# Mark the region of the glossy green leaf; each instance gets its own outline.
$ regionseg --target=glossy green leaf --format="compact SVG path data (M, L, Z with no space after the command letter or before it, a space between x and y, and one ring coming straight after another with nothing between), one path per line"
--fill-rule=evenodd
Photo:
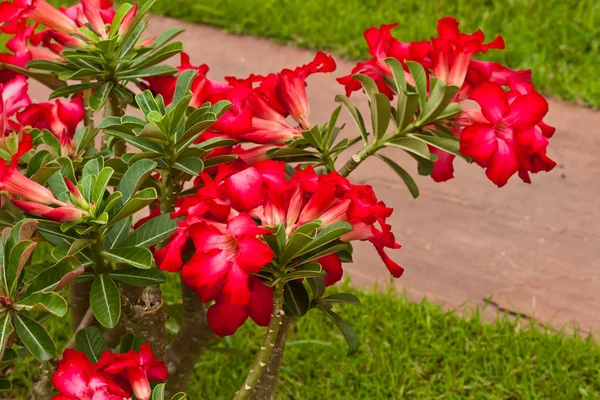
M166 281L164 274L159 270L154 268L146 269L141 269L133 267L129 268L121 268L114 271L110 275L115 281L134 286L144 286L160 285Z
M93 188L92 187L91 199L90 199L93 203L97 205L101 204L103 198L110 179L114 173L113 169L109 167L105 167L99 172L97 179Z
M144 69L125 72L119 75L118 74L118 78L124 80L129 80L143 78L153 76L151 77L160 76L167 76L176 74L178 71L177 69L169 66L163 65L155 65Z
M362 305L360 299L354 295L350 293L335 293L322 299L325 303L342 303L358 305Z
M163 214L148 221L128 235L121 247L126 247L137 246L146 248L159 243L168 238L177 228L176 220L172 219L169 214Z
M455 155L463 158L459 151L460 147L460 143L458 139L452 139L433 136L411 134L407 135L415 139L444 151Z
M37 243L27 240L20 242L11 249L8 260L3 267L3 276L6 280L4 282L7 290L4 292L10 296L14 295L18 292L21 274Z
M197 176L202 172L204 168L204 164L202 160L198 158L188 157L190 158L185 158L180 160L171 166L174 168L181 171L193 176Z
M363 117L359 111L354 105L349 98L343 95L338 95L335 97L335 101L341 103L347 109L358 128L362 138L365 145L368 144L368 134L365 126Z
M392 72L392 76L395 87L395 89L396 94L405 93L407 90L406 82L405 71L400 61L395 58L389 57L391 58L386 58L385 62L386 62Z
M101 331L96 326L91 326L77 331L75 337L75 342L77 351L85 353L90 361L95 364L99 361L102 353L105 349L104 339Z
M419 196L419 190L417 185L412 177L401 167L394 161L387 157L378 153L377 156L385 162L403 181L406 185L414 199Z
M129 167L124 174L117 188L117 191L121 192L123 196L120 202L123 204L137 191L140 186L156 167L157 163L151 160L144 159L138 161L131 165Z
M53 292L35 292L17 301L14 307L17 311L23 310L27 311L38 310L46 311L59 317L63 317L66 315L68 307L66 300L59 295Z
M121 311L121 302L119 289L113 280L107 275L102 274L97 276L92 285L90 296L90 307L94 315L100 324L108 328L114 328L120 319Z
M385 134L387 130L390 121L391 115L391 107L390 102L386 95L379 93L374 93L374 100L370 103L371 109L371 116L372 120L373 132L377 140L382 138Z
M14 328L12 324L12 312L6 312L0 319L0 360L4 360L3 357L8 343L8 339L13 332L14 332Z
M159 384L155 386L152 392L151 400L164 400L166 383L159 383Z
M50 94L49 99L51 100L55 98L62 97L66 97L73 94L82 92L92 86L89 84L77 84L75 85L71 85L57 88Z
M426 144L422 141L412 137L400 137L402 138L395 139L387 143L390 146L397 147L402 149L406 151L427 159L431 158L431 154Z
M104 105L110 93L114 86L114 82L106 82L94 91L94 92L90 98L88 103L90 108L95 111L99 111Z
M55 343L46 330L41 324L25 315L15 312L13 321L15 326L16 333L23 344L35 358L41 361L46 361L54 358L56 351Z
M107 237L104 243L104 248L109 249L117 247L129 237L129 233L131 228L132 221L132 217L130 215L129 217L120 221L113 226L108 232Z
M152 254L149 249L142 247L123 247L102 251L101 255L108 261L121 264L127 264L142 269L147 269L151 268L153 260Z
M156 189L151 187L142 190L138 192L122 206L114 217L110 221L106 226L107 227L111 226L117 222L133 214L154 202L157 198L157 194Z
M306 246L302 250L298 255L302 255L319 248L334 241L343 235L352 231L354 229L350 223L342 221L331 224L322 229L312 241Z
M348 345L348 356L354 355L358 350L358 337L352 327L349 325L336 313L323 307L319 307L334 323L338 328L344 336Z
M415 83L415 88L419 96L420 109L423 110L426 102L427 96L427 78L426 73L422 65L416 62L412 61L407 61L407 65Z
M0 381L0 391L7 391L12 389L12 382L9 380L5 378L1 378Z
M297 317L302 317L310 308L310 298L305 287L301 282L295 281L285 282L284 289L284 307L293 315Z

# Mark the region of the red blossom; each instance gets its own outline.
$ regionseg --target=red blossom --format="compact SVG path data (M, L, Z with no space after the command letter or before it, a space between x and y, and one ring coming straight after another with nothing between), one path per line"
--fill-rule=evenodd
M523 94L516 91L505 92L499 84L493 83L483 83L473 90L471 96L481 107L481 112L472 111L468 113L472 123L461 132L461 153L472 158L480 165L485 168L487 177L499 187L505 185L510 177L517 172L525 182L529 182L528 172L549 171L557 164L546 156L546 149L548 141L539 125L548 111L548 104L544 98L534 91Z

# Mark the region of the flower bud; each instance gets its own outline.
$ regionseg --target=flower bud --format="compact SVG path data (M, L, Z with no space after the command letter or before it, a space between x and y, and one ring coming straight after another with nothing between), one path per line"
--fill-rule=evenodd
M131 25L135 19L136 15L137 15L138 7L137 3L134 3L133 7L130 9L124 17L120 25L119 30L119 36L123 36L129 29Z

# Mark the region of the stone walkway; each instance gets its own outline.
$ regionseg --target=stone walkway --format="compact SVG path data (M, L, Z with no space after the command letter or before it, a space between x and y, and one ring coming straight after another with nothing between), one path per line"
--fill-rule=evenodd
M415 163L399 151L389 150L389 155L401 161L414 176L421 190L420 199L413 200L398 177L377 159L369 160L350 177L356 182L372 184L379 197L396 210L390 222L403 249L388 253L406 269L404 276L393 283L417 301L425 296L449 307L458 308L467 304L483 304L487 298L497 307L551 322L558 328L574 322L582 331L598 331L600 326L600 163L595 159L600 153L600 112L551 100L547 121L558 129L551 143L548 154L560 164L553 172L533 176L533 185L526 185L515 177L503 189L498 189L486 179L483 170L476 166L457 162L454 180L441 184L417 175ZM251 73L262 74L304 64L313 58L315 52L279 45L265 39L232 35L210 27L190 24L163 17L153 17L150 30L155 34L173 26L183 26L187 31L180 37L195 66L204 62L210 66L209 77L219 79L229 75L245 77ZM338 70L332 74L317 74L308 79L312 123L325 123L335 106L334 96L344 91L334 78L348 73L355 63L338 59ZM355 264L345 266L356 284L367 286L389 284L389 275L371 245L361 243L355 247ZM355 94L353 99L359 107L366 107L365 95ZM350 122L345 130L345 136L356 135Z

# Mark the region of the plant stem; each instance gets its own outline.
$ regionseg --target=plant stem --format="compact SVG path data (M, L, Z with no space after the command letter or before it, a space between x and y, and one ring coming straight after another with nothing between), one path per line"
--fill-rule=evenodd
M401 131L396 131L386 135L378 140L372 142L356 153L348 160L340 170L339 174L346 177L352 172L365 160L376 153L380 149L386 147L388 142L391 140L397 139L417 130L418 126L413 123L411 123Z
M38 381L33 385L32 394L32 400L49 400L53 397L54 391L52 384L53 367L51 366L50 362L46 361L41 364L40 369L40 377Z
M113 116L122 117L125 113L125 108L121 106L121 102L117 96L112 92L111 92L108 99L109 107L110 108L106 108L107 111L110 110L110 115ZM118 158L125 154L126 150L126 142L121 140L116 142L113 147L113 152L114 156Z
M283 323L280 328L271 356L260 379L251 396L251 400L270 400L274 399L276 389L284 355L285 347L288 335L292 326L295 321L294 317L284 316Z
M279 282L273 289L273 311L269 325L262 344L252 367L243 384L234 396L234 400L248 400L258 383L268 363L277 339L278 333L283 323L284 312L283 309L283 285Z
M94 112L89 106L89 100L91 96L91 89L86 89L83 93L84 116L84 126L91 128L94 128Z

